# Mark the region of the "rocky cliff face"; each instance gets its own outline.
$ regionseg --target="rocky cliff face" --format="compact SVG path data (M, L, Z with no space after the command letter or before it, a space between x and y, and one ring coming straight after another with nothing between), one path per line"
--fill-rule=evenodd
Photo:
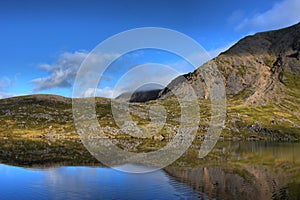
M212 64L215 64L223 77L226 89L226 93L229 98L233 98L238 97L243 99L245 103L254 104L264 104L267 102L275 100L280 101L284 98L295 97L299 94L300 74L300 23L293 26L274 31L259 33L252 36L248 36L242 39L228 50L207 63L206 63L193 72L176 78L159 94L159 98L164 98L170 95L170 90L179 90L184 93L187 84L182 80L186 79L194 88L197 94L201 98L208 98L209 94L209 82L204 83L204 76L207 76L207 71L209 71Z

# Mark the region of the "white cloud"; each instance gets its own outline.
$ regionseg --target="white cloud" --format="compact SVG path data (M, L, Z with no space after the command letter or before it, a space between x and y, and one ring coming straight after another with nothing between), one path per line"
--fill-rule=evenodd
M39 91L54 88L68 88L72 86L75 78L80 67L85 58L89 55L88 63L84 63L88 66L88 69L96 69L98 68L93 66L101 66L105 61L119 56L115 54L104 54L94 55L87 52L76 52L72 53L66 52L61 54L57 60L52 64L41 64L39 69L46 70L49 74L49 76L35 79L31 81L35 86L33 90L35 91ZM93 73L91 72L83 72L84 73Z
M46 70L49 74L49 76L48 77L38 78L31 81L35 86L33 90L35 91L39 91L58 87L62 88L65 87L70 87L76 75L76 73L80 66L83 60L87 57L88 53L84 52L80 52L70 53L66 52L66 53L61 54L58 59L55 63L51 65L49 64L43 64L39 65L40 69Z
M254 31L262 31L274 29L277 29L289 26L298 23L300 20L300 1L298 0L284 0L280 2L275 4L274 4L272 8L263 13L258 13L254 16L253 17L244 19L236 28L238 30L242 30L253 31L253 29L255 29Z
M105 87L101 89L97 88L96 89L92 88L87 89L84 94L84 97L92 97L97 96L101 97L112 98L113 96L114 91L113 88L109 87Z

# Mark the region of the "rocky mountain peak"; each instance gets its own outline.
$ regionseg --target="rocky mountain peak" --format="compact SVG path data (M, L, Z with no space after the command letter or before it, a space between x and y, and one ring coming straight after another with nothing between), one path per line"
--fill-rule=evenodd
M176 78L160 93L159 97L164 98L170 95L170 90L176 90L185 91L186 83L182 80L187 80L194 88L199 98L208 98L209 90L208 83L204 83L203 76L209 69L212 64L215 64L223 77L226 88L226 93L229 98L242 98L245 103L256 104L264 104L271 101L279 101L283 98L289 97L294 98L293 94L300 94L298 89L300 82L299 78L300 72L300 23L283 29L259 33L243 38L229 49L210 61L201 66L193 72Z

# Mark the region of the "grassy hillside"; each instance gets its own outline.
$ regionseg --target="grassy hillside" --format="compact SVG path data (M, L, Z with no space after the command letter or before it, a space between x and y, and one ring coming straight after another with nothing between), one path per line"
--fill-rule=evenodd
M257 140L296 141L300 139L300 56L300 23L288 28L270 32L260 33L244 38L228 50L191 73L182 76L187 79L177 78L169 84L169 89L164 89L158 94L160 98L145 103L131 103L128 112L134 122L123 121L128 122L126 129L120 129L114 120L111 109L111 99L96 98L96 112L99 123L106 139L112 139L116 145L129 151L140 152L148 152L162 147L176 134L180 124L181 110L179 103L170 90L176 90L182 95L186 90L187 84L182 84L182 80L187 80L194 88L199 98L200 120L196 139L192 146L199 148L210 125L211 113L211 101L205 98L209 96L202 76L206 74L212 79L212 74L209 68L211 62L215 63L223 77L227 96L226 119L220 139L229 140ZM70 162L75 159L83 163L88 162L97 163L85 149L81 143L73 122L72 99L51 95L31 95L0 100L0 161L6 162L13 161L17 163L36 163L50 161ZM137 125L143 133L150 133L151 137L147 138L134 138L129 134L136 131ZM166 113L166 123L159 124L163 105ZM149 99L144 92L135 96L137 102L139 98ZM154 107L158 108L149 115L149 109ZM151 120L158 121L157 125L151 125Z

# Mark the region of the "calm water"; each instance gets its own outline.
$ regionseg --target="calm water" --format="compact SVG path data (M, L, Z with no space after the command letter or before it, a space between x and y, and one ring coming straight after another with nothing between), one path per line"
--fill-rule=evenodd
M4 165L0 165L0 198L5 200L14 199L30 200L35 199L41 200L46 199L80 199L78 200L87 199L171 199L197 199L199 192L197 192L185 183L177 181L165 172L161 170L155 172L143 174L131 174L117 171L113 169L107 168L75 167L61 167L49 169L28 169Z
M37 199L41 200L46 199L169 199L264 199L300 199L300 143L280 143L258 142L219 142L211 153L216 155L216 159L206 160L201 164L177 167L179 166L167 167L166 169L144 174L131 174L117 171L109 168L77 167L62 167L43 169L31 169L11 166L0 164L0 199ZM130 165L125 167L134 167Z
M184 182L211 199L249 199L253 200L280 199L300 199L300 143L264 142L219 142L213 150L215 154L219 156L214 160L207 160L198 166L178 168L174 167L167 167L166 170L169 174Z

